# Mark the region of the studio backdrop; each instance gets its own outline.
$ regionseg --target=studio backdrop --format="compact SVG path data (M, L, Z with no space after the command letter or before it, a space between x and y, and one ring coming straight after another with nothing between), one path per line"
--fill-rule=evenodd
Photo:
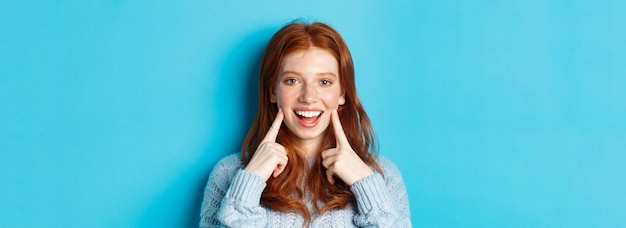
M203 190L212 167L223 156L238 152L257 110L257 73L263 49L274 32L293 19L330 23L345 37L354 58L358 92L379 139L379 153L393 161L402 172L409 195L412 224L416 227L621 227L626 224L626 26L625 1L467 1L463 0L377 1L215 1L203 0L175 1L99 0L79 1L5 1L0 4L0 227L197 227Z

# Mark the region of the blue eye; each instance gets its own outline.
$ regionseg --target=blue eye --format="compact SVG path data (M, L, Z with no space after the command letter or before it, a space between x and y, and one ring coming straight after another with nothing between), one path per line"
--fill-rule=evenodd
M290 78L291 79L286 79L284 82L287 84L296 84L298 81L296 79Z
M333 85L332 84L332 82L328 80L322 80L320 83L325 86Z

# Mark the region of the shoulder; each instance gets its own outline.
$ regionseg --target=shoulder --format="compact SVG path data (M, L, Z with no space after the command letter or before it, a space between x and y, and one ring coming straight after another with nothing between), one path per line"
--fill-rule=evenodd
M239 153L234 153L229 155L228 155L219 160L215 166L214 167L212 173L212 175L225 175L230 176L234 175L235 172L240 169L243 168L243 162Z
M231 154L226 156L221 159L220 160L218 163L224 165L241 166L243 163L241 156L239 153L233 153Z
M380 155L377 155L376 157L376 161L383 171L390 170L390 171L394 170L397 171L398 169L396 165L390 160L387 158Z
M390 179L394 179L398 178L402 180L400 171L396 165L390 160L380 155L376 155L376 161L378 165L379 165L383 172L384 179L388 180Z

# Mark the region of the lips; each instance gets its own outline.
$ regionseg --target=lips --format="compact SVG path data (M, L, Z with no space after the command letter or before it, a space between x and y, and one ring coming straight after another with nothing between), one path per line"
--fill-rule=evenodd
M319 121L320 117L323 113L322 111L316 110L295 110L294 112L296 115L298 119L299 124L303 126L304 127L311 128L316 126Z

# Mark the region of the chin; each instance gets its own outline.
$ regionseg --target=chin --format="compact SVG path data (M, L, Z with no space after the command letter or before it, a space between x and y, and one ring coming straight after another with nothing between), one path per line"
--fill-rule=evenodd
M305 133L297 132L299 133L295 133L295 134L299 139L304 140L309 140L318 138L322 136L323 136L323 132L317 133L313 133L309 132Z
M310 140L319 138L323 136L328 126L324 127L326 128L321 128L322 127L318 126L319 128L303 128L297 124L296 125L295 129L292 127L287 126L293 134L301 140Z

